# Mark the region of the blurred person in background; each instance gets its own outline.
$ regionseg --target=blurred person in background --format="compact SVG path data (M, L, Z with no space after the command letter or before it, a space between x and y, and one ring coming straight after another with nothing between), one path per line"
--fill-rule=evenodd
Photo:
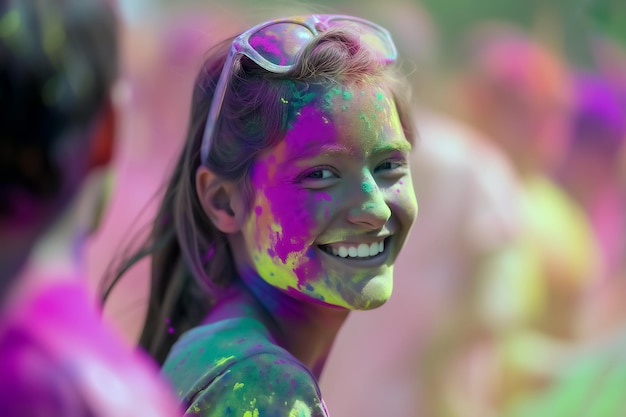
M626 138L626 103L619 94L619 87L608 77L599 72L576 74L576 98L571 140L564 159L558 170L558 178L563 186L588 214L595 234L599 243L603 269L601 273L602 279L598 282L589 298L590 302L588 324L589 330L601 335L604 331L612 329L625 318L624 275L626 271L626 185L624 174L624 142Z
M0 407L3 416L62 416L66 417L109 416L174 416L178 414L167 387L146 357L129 351L116 334L102 323L100 313L87 288L82 252L84 240L97 226L107 195L107 168L112 157L116 118L112 94L118 71L116 17L110 5L99 0L1 0L0 8L0 246Z
M520 239L484 283L481 315L485 333L493 342L488 349L497 346L491 356L496 359L495 376L492 392L485 400L493 404L496 415L548 385L570 353L585 340L583 315L589 292L600 276L601 264L597 243L587 216L569 195L556 184L552 177L568 146L574 98L569 69L566 62L521 30L504 24L491 22L473 29L468 54L468 65L462 77L465 116L470 123L489 137L509 157L522 188Z
M469 368L463 355L469 355L479 324L478 292L485 274L517 236L519 187L509 162L482 134L439 108L446 99L442 81L436 77L436 31L428 14L414 3L400 0L360 10L389 23L404 55L416 96L413 110L419 134L418 145L411 154L413 184L420 203L420 213L397 262L393 294L387 303L378 309L349 316L334 345L321 380L321 387L331 410L339 415L378 416L487 416L490 412L479 399L491 384L489 369L482 373Z
M527 398L507 411L506 417L528 417L540 415L555 417L585 416L594 417L620 417L626 415L626 397L623 390L626 385L626 300L625 293L626 271L624 267L625 203L626 190L623 174L624 139L626 139L626 107L620 99L619 88L611 82L611 78L599 72L577 74L575 80L576 90L571 142L568 147L565 160L559 170L559 177L564 186L589 214L595 232L601 245L604 262L602 277L590 295L592 315L588 324L594 336L572 356L545 390Z

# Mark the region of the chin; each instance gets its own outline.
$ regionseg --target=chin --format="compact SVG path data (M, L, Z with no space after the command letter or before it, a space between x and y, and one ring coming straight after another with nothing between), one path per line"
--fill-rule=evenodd
M353 302L352 309L357 310L371 310L380 307L388 301L392 293L393 285L393 280L389 277L384 276L380 277L376 277L370 280L362 289Z

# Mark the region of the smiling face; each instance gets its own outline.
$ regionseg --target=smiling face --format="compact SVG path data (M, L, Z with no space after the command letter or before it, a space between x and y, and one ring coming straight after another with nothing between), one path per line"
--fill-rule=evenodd
M412 185L408 163L409 144L406 139L394 104L388 91L378 86L366 85L311 89L291 102L283 100L293 114L285 139L278 145L261 153L253 165L250 176L255 196L250 212L243 221L242 230L233 251L237 265L255 270L266 282L291 294L297 298L350 309L374 308L385 302L391 294L393 265L417 212L417 205Z

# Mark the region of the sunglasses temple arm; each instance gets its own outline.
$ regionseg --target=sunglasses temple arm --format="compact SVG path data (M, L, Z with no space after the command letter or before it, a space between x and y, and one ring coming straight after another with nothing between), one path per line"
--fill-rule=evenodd
M201 162L203 165L207 162L209 152L211 148L212 143L217 121L222 107L226 91L226 87L229 83L232 72L233 61L236 53L232 48L225 61L219 78L217 83L211 103L205 126L200 150Z

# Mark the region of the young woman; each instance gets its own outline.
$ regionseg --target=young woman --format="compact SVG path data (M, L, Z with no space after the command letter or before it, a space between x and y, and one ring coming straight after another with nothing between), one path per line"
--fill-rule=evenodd
M217 47L205 63L195 85L187 141L168 186L149 241L136 258L149 253L152 258L152 281L148 314L140 342L162 365L189 414L207 416L328 415L316 383L335 336L350 310L376 308L391 295L393 265L418 210L407 161L414 134L404 95L405 88L393 68L397 52L388 32L376 24L350 16L312 15L268 21Z

